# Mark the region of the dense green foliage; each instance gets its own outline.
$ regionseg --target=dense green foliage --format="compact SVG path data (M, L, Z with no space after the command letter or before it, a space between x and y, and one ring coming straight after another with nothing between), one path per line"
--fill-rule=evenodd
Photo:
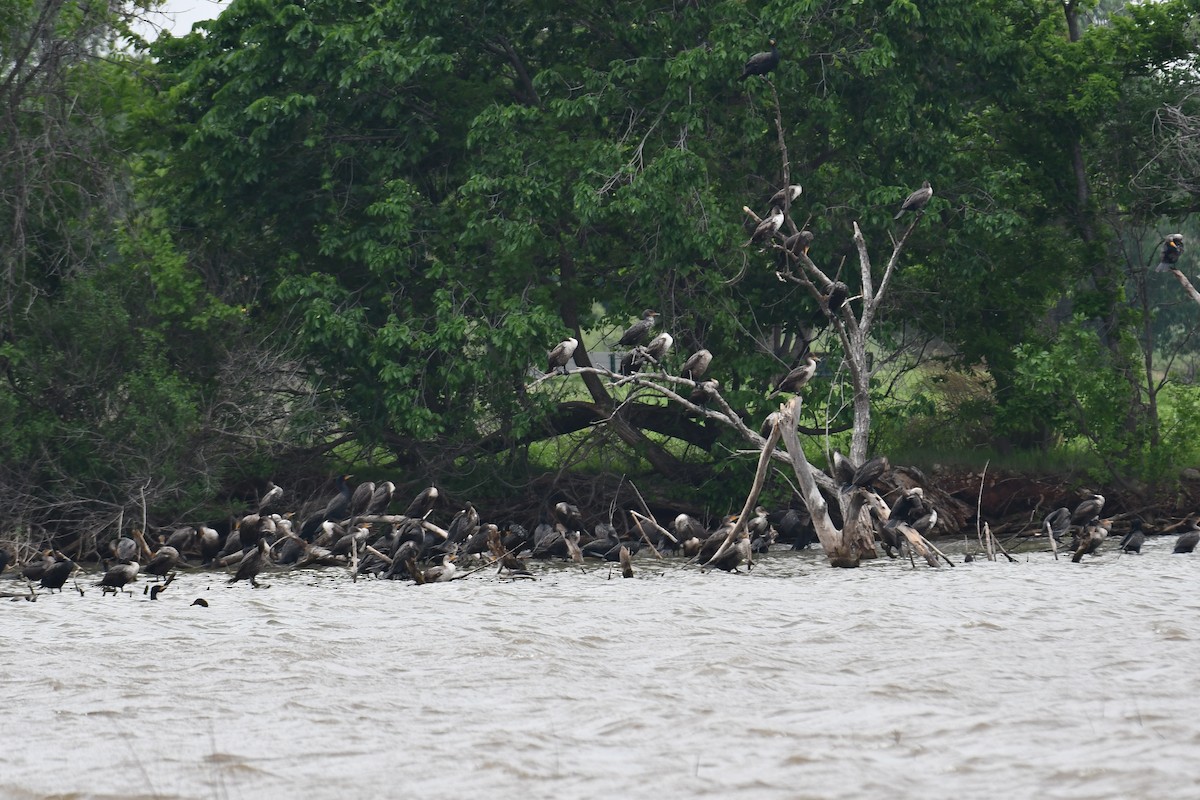
M766 387L798 359L797 338L820 333L819 312L807 294L774 278L775 256L749 247L741 206L760 207L788 174L805 189L791 216L817 234L810 256L832 272L855 257L849 229L857 221L873 251L889 252L895 206L925 178L938 192L905 256L878 334L882 443L913 447L919 420L947 413L936 385L897 376L889 353L926 349L979 383L949 446L977 447L998 439L1021 450L1075 440L1102 453L1111 471L1146 475L1163 445L1154 354L1190 348L1195 307L1160 313L1166 276L1145 275L1164 231L1184 223L1200 199L1179 155L1200 149L1194 130L1162 119L1197 119L1198 0L1123 6L1021 0L903 0L596 4L319 0L233 0L221 16L183 38L162 37L145 52L99 60L105 40L62 3L5 1L4 75L19 77L24 43L38 40L37 14L47 12L74 57L55 62L58 83L30 90L8 113L6 173L38 166L43 180L4 198L4 223L19 233L5 253L1 459L13 523L52 526L85 519L95 529L147 501L167 515L188 513L228 483L258 471L320 472L323 457L364 460L422 481L524 482L535 443L610 415L619 401L603 383L553 380L528 388L549 347L569 334L595 344L651 306L676 338L676 360L707 346L727 397L756 424L767 411ZM667 411L608 444L676 479L698 484L723 471L721 439L682 414ZM807 405L812 424L845 427L848 411L831 336L813 346L832 353ZM784 59L770 79L737 80L743 61L775 36ZM682 452L671 435L704 443L713 460ZM59 148L53 160L37 148L51 118ZM783 166L776 127L776 96L790 162ZM593 416L572 426L569 412L583 402ZM121 32L115 17L104 18L106 36ZM55 500L69 482L70 510Z

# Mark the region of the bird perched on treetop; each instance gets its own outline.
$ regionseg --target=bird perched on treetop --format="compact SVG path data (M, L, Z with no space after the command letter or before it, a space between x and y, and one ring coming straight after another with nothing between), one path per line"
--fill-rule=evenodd
M820 357L809 353L805 363L791 370L778 384L768 399L772 398L783 392L798 393L811 379L815 374Z
M783 210L778 206L773 206L770 214L762 219L756 227L748 244L761 243L769 241L780 228L783 222L784 216Z
M800 184L792 184L779 190L772 196L768 202L768 206L773 206L786 207L793 203L801 196L803 189Z
M752 75L766 75L777 67L780 61L780 55L776 47L776 39L769 39L770 51L757 53L749 58L744 66L743 73L737 80L742 81Z
M649 309L643 311L642 318L629 327L625 331L617 342L617 346L632 346L641 344L646 341L660 313Z
M909 211L916 212L922 210L927 204L933 195L933 190L929 181L927 180L923 182L922 187L914 191L907 197L894 217L897 221L905 211Z
M545 374L550 374L561 368L565 374L566 370L566 366L572 357L578 345L578 340L573 337L569 337L555 346L548 354L548 368Z
M1184 235L1177 233L1168 236L1164 242L1161 254L1160 262L1155 270L1161 272L1173 269L1181 256L1184 248Z

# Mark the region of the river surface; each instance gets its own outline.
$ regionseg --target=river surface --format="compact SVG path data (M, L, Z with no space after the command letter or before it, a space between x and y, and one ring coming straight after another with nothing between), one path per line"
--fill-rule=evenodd
M350 579L342 568L272 574L258 591L211 573L182 573L156 602L142 594L102 597L91 574L80 579L86 597L71 589L30 602L0 601L2 736L0 740L0 798L678 798L1200 798L1200 713L1196 672L1200 662L1200 556L1171 556L1174 538L1149 539L1141 556L1116 556L1114 538L1100 556L1077 565L1042 553L1022 554L1018 563L980 561L937 570L883 558L857 570L832 570L817 551L768 553L749 574L703 574L693 565L638 556L636 578L624 580L604 566L536 566L536 581L500 582L490 569L451 583L428 585Z

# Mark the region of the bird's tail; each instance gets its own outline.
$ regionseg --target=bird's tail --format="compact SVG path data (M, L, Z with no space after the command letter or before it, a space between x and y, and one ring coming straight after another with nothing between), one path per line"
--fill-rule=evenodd
M1164 272L1169 271L1173 269L1173 265L1165 261L1160 261L1155 270L1157 272Z

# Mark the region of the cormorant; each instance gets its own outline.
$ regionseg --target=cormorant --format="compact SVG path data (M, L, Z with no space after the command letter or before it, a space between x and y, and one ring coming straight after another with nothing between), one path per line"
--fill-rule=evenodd
M1183 234L1176 233L1168 236L1165 240L1162 249L1160 261L1156 268L1156 271L1162 272L1174 269L1183 252L1184 246L1184 238Z
M102 594L123 592L126 585L135 580L139 571L139 564L135 561L129 561L115 565L108 569L100 581L96 585L102 588Z
M680 546L686 551L693 548L698 550L702 541L709 535L705 527L696 519L685 513L680 513L674 520L672 526Z
M259 539L257 548L247 551L243 556L234 575L226 582L231 585L241 580L248 580L254 588L259 588L256 578L263 568L270 563L267 544L265 539Z
M192 527L182 527L175 530L166 540L166 545L174 548L181 553L190 548L196 542L196 530Z
M743 528L738 534L734 541L721 557L710 565L727 572L739 572L738 565L751 563L752 551L749 532Z
M8 550L4 549L0 549L0 573L2 573L11 560L11 556Z
M623 356L618 369L619 374L628 376L640 371L646 360L647 356L646 348L642 346L635 346Z
M353 476L347 474L338 477L336 483L339 493L329 500L324 510L324 521L329 520L336 522L341 522L348 518L353 494L347 481Z
M894 216L894 220L898 220L905 211L909 211L916 212L922 210L927 204L933 195L933 190L929 181L925 180L920 188L912 192L902 204L899 210Z
M453 563L455 556L451 553L446 553L442 558L441 564L427 568L423 571L424 583L445 582L453 579L458 570Z
M797 257L808 254L811 243L814 239L814 235L811 231L803 230L787 236L784 241L784 246L786 250Z
M743 72L737 80L742 81L753 75L766 75L775 69L780 61L780 55L776 46L776 40L772 38L769 41L770 51L760 52L751 56L744 65Z
M1094 554L1107 537L1109 532L1109 520L1101 521L1094 517L1085 527L1078 538L1074 554L1072 558L1072 563L1079 563L1084 555Z
M206 525L201 525L196 530L196 542L203 561L208 562L212 561L218 554L220 550L220 538L218 532L214 529Z
M848 288L846 284L840 281L833 282L823 296L822 301L824 306L831 314L835 314L843 308L848 298L849 294Z
M456 514L447 529L448 537L442 546L444 550L464 543L479 530L480 518L478 513L472 504L468 502L464 509Z
M1092 496L1082 501L1071 514L1070 520L1072 524L1079 525L1086 523L1095 518L1098 517L1105 504L1105 498L1099 494L1093 494Z
M866 462L855 471L850 483L852 487L859 487L868 488L873 486L874 482L884 475L890 468L890 464L886 456L879 456Z
M924 491L918 486L904 492L891 509L889 521L905 522L910 524L928 513L924 500Z
M852 484L857 468L851 459L847 457L835 450L832 454L831 460L832 477L840 484L848 489Z
M923 536L927 535L937 523L938 517L936 509L932 509L929 513L923 515L911 523L911 527Z
M789 206L797 200L801 195L803 190L801 184L792 184L777 191L770 199L767 204L769 207L776 206L783 208Z
M22 576L30 581L37 581L41 579L47 569L53 566L56 562L55 558L50 550L44 550L41 554L42 557L40 561L32 561L26 564L22 568Z
M663 332L652 339L645 349L646 355L656 363L661 362L673 344L673 338L669 333Z
M1190 529L1179 537L1174 548L1173 553L1192 553L1200 541L1200 528L1198 528L1195 521L1193 521Z
M697 381L705 375L711 363L712 355L710 351L706 349L700 349L688 357L680 371L680 376L695 381Z
M795 508L788 508L779 518L775 525L781 541L785 543L791 543L792 549L797 550L806 549L815 539L815 534L810 515Z
M405 512L405 516L418 519L423 519L429 515L435 506L438 499L439 493L436 487L430 486L418 494L409 505Z
M714 379L699 382L689 396L689 401L696 405L703 406L710 402L719 390L719 382Z
M1124 552L1129 552L1139 554L1145 540L1145 534L1142 528L1142 521L1139 519L1134 519L1130 529L1121 540L1120 545L1120 550Z
M778 206L773 206L769 215L765 217L759 222L754 231L748 244L763 243L770 240L781 227L784 219L784 211Z
M617 560L617 553L622 545L619 534L613 526L607 523L601 523L596 526L596 538L581 547L583 557L599 558L604 560L613 561Z
M626 329L616 344L620 346L631 347L644 343L648 338L650 333L660 312L647 309L643 311L642 318Z
M346 518L353 518L364 514L370 504L375 491L375 484L371 481L364 481L358 485L352 493Z
M553 511L556 520L563 524L568 530L584 530L584 523L580 511L577 505L568 503L564 501L558 503L554 506Z
M177 566L180 560L179 551L174 547L165 544L157 550L145 567L146 574L163 577Z
M548 368L545 374L549 375L560 369L566 374L566 366L572 357L579 343L577 339L573 337L569 337L556 345L548 354Z
M261 514L269 510L283 499L284 492L283 488L268 480L267 485L269 487L268 491L264 493L257 506L257 513Z
M340 537L330 549L330 555L349 557L357 544L357 551L362 554L370 533L369 528L360 526L354 528Z
M74 570L76 565L69 559L64 557L46 566L40 577L40 585L52 591L56 589L61 590L65 582Z
M820 357L810 353L807 357L805 363L791 370L777 385L767 399L771 399L783 392L788 392L794 394L798 393L811 379L815 374Z
M377 485L367 508L364 514L369 516L382 514L387 510L391 502L396 488L394 483L390 481L385 481Z
M1065 507L1060 507L1046 516L1043 521L1043 530L1046 534L1051 536L1057 541L1061 541L1063 536L1069 530L1071 523L1071 514L1069 509Z
M131 538L122 536L115 541L113 545L112 551L117 560L124 561L132 561L137 559L138 553L138 547L136 541Z

